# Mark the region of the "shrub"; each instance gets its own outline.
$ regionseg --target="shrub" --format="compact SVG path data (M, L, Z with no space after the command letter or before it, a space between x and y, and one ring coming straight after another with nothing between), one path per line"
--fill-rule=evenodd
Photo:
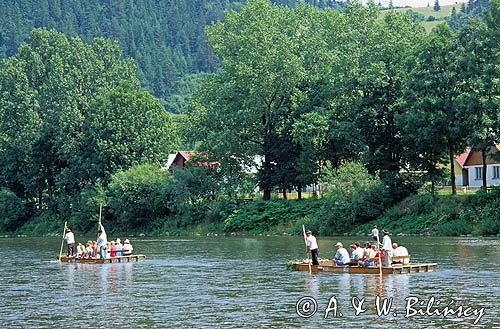
M6 188L0 188L0 229L3 231L12 231L21 226L26 220L26 209L24 204L22 200L13 192Z
M320 204L317 200L304 200L300 201L292 200L265 201L259 200L241 206L230 214L224 222L224 229L229 232L240 231L245 231L255 233L263 233L278 225L286 225L292 222L297 222L301 219L307 218L318 211Z
M131 228L146 227L150 226L153 219L165 216L169 212L161 192L161 186L170 178L167 172L161 170L159 166L150 164L143 164L134 166L127 170L118 172L114 174L108 187L108 202L111 214L116 218L118 224L124 229Z
M358 225L375 219L382 215L391 202L391 199L388 190L378 177L369 174L365 167L361 164L357 163L349 163L337 169L326 168L325 173L324 180L326 187L326 191L323 198L324 203L320 213L321 225L320 233L327 235L349 231Z

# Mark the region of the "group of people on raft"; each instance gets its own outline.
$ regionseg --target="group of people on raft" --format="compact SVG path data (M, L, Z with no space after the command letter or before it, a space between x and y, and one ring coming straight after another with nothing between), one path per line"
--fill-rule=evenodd
M358 241L349 246L351 252L351 256L340 241L336 243L337 250L333 260L338 266L362 266L364 267L377 266L380 259L384 267L389 267L395 263L409 263L409 257L408 251L405 247L391 241L390 234L386 229L382 230L383 238L381 244L379 238L379 232L376 224L371 232L373 242L366 241L362 247ZM318 245L316 239L310 230L306 232L306 250L307 254L311 253L312 265L319 265L318 256ZM391 260L396 256L407 256L397 260Z
M122 244L119 238L113 241L108 241L106 232L103 226L99 225L97 241L89 240L86 244L78 243L76 250L76 258L107 258L132 255L133 250L133 246L127 238ZM68 228L66 228L64 238L68 248L67 257L75 257L75 240L74 233Z

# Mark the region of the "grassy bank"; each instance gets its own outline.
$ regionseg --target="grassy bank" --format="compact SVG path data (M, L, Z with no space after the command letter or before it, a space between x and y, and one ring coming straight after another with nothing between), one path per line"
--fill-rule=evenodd
M261 234L280 235L284 234L300 235L302 231L302 224L323 236L336 230L325 228L325 223L341 223L343 218L329 218L333 212L329 210L331 206L325 199L308 199L306 200L281 200L267 201L257 200L245 203L223 203L214 208L209 206L199 207L204 211L158 219L151 221L151 225L132 229L111 223L108 226L110 233L131 236L173 236L222 235L257 235ZM394 234L449 236L469 235L500 236L500 189L494 189L490 192L480 191L471 195L452 196L438 195L434 197L429 194L414 195L391 207L375 220L362 222L353 222L348 229L336 231L340 234L363 235L369 233L375 223L381 228L386 228ZM20 228L13 232L0 234L14 236L18 235L39 236L50 234L60 234L65 221L50 216L38 215L27 222ZM92 229L87 232L76 232L83 235L93 233ZM196 216L196 220L193 224L192 216Z

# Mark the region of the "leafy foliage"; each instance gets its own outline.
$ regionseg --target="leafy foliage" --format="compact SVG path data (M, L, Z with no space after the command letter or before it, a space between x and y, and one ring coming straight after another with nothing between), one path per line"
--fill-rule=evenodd
M325 171L324 183L328 186L324 196L324 203L320 214L321 222L321 230L322 234L328 234L346 232L358 225L375 219L382 215L384 211L391 201L388 189L386 188L378 177L370 175L365 167L359 163L348 163L337 169L329 168Z
M255 201L241 206L227 217L224 222L224 230L230 232L237 232L241 231L255 233L262 233L267 232L278 225L286 225L315 214L318 210L321 204L318 200L291 201L283 200L278 201ZM299 232L301 232L301 226Z
M5 231L12 231L23 224L27 220L27 216L26 208L22 200L14 193L4 188L0 188L0 214L1 212L0 230Z

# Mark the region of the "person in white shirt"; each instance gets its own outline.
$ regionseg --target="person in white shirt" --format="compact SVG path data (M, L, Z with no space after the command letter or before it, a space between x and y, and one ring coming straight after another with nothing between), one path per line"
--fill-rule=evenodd
M107 247L107 235L105 230L103 226L101 224L98 231L99 237L97 241L98 246L99 248L99 252L100 258L107 258L107 251L106 253Z
M383 265L387 267L390 267L392 263L392 243L389 232L385 229L381 232L383 233L382 249L384 252L384 256Z
M350 262L350 258L348 253L346 249L344 247L343 249L343 244L341 242L337 242L336 247L337 247L337 251L335 255L334 260L338 266L339 265L342 266L342 265L346 265Z
M372 239L378 243L379 241L379 231L376 224L375 226L374 224L374 228L373 228L371 233L372 237Z
M73 232L68 228L67 227L66 232L64 238L66 241L68 249L68 256L72 256L71 257L74 255L75 239Z
M307 255L310 251L311 252L312 264L315 265L319 265L318 256L318 247L316 239L312 234L313 233L309 230L307 231L306 232L306 251Z
M398 246L398 244L396 243L392 243L393 252L392 255L393 257L398 256L408 256L409 254L407 248L406 248L403 246ZM395 261L392 263L399 263L408 264L409 262L409 258L405 258L402 260Z
M124 242L122 250L123 250L123 254L124 256L128 256L132 254L133 250L133 246L131 245L129 240L127 238Z
M85 246L81 243L79 243L77 247L77 258L82 258L84 256L85 250Z
M355 260L357 265L357 261L363 258L364 249L360 247L360 243L359 242L355 242L357 243L354 243L354 249L352 253L352 260Z

